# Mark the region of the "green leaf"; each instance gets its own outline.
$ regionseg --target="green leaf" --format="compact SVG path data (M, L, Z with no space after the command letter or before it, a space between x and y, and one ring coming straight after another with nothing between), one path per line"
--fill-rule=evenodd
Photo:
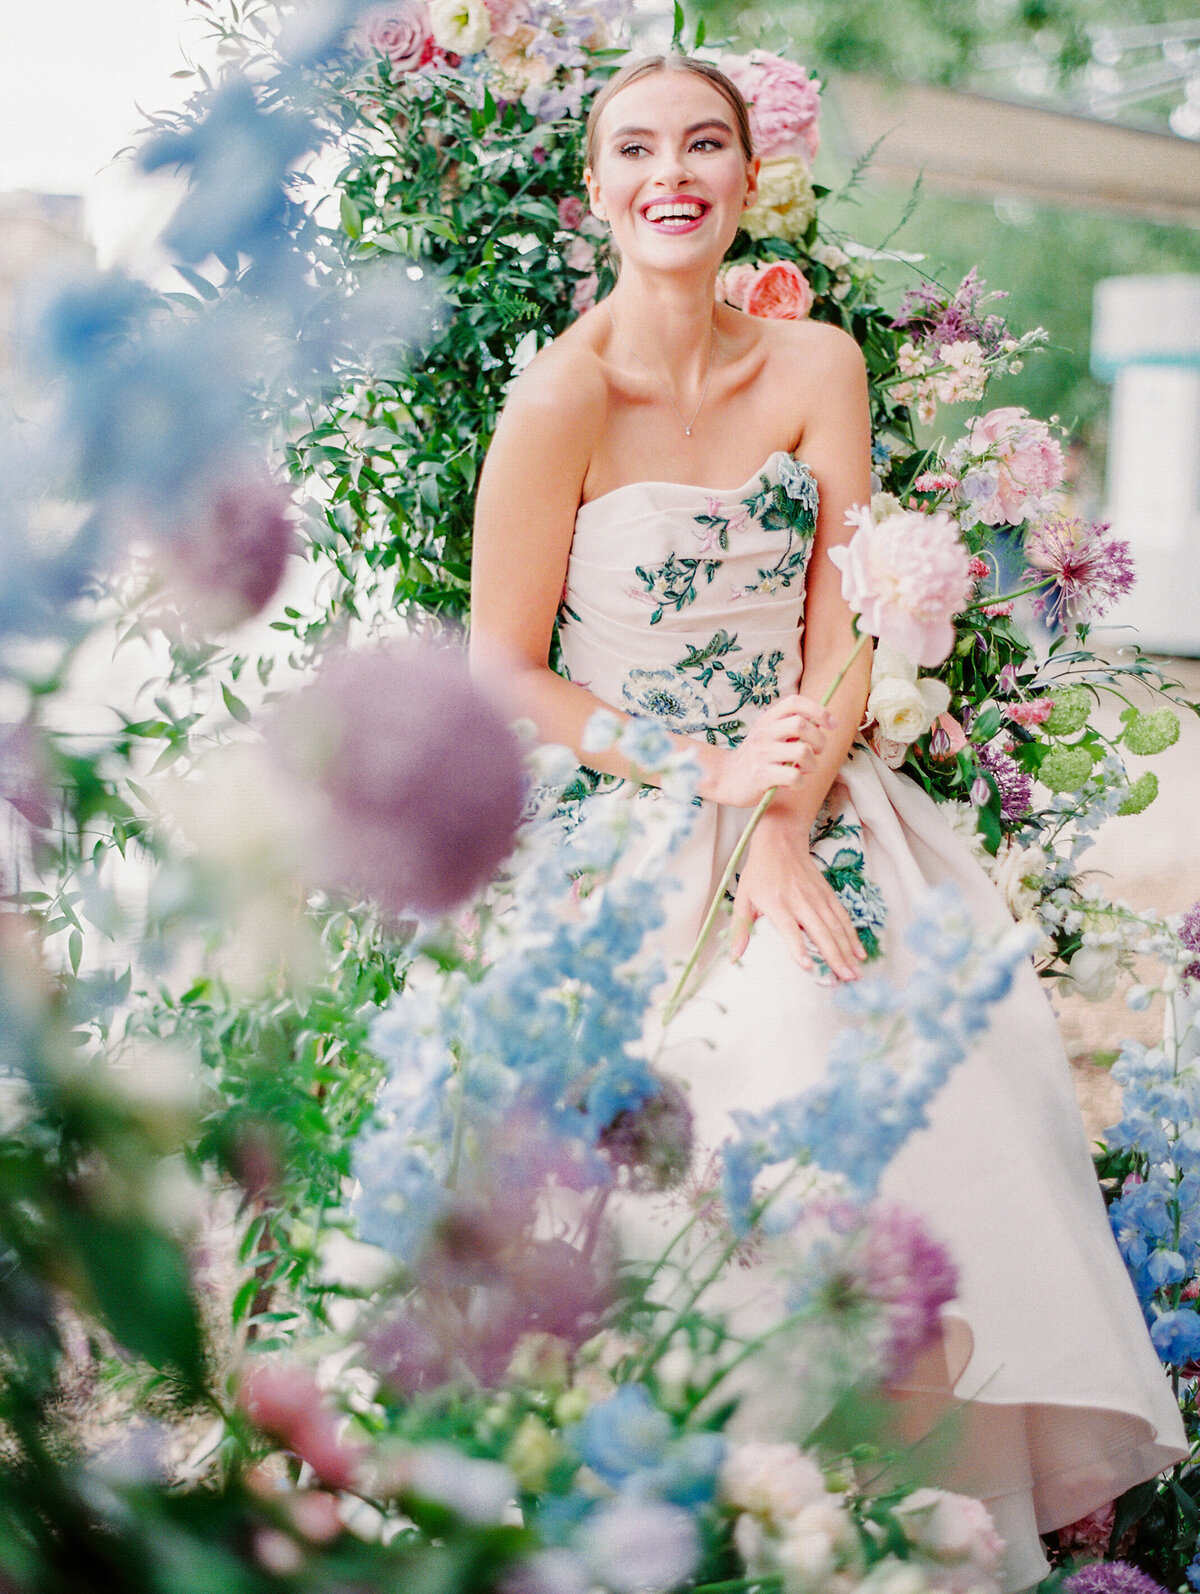
M234 718L241 723L246 724L250 723L252 717L250 711L244 703L230 690L226 684L222 683L221 689L224 702L227 709Z
M340 218L344 230L352 240L358 240L362 235L362 216L358 206L344 190L339 197Z
M83 937L80 929L76 928L71 931L68 941L68 954L73 974L78 975L80 963L83 951Z
M673 51L682 52L683 31L685 24L685 15L683 7L679 0L675 0L674 11L673 31L671 45Z
M220 292L214 285L193 268L177 263L175 269L196 291L204 299L211 302L220 299Z

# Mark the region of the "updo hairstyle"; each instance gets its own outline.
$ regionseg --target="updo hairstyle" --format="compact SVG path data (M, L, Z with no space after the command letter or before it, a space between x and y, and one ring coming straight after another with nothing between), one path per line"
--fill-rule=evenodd
M748 107L740 91L728 76L712 63L679 53L649 55L629 63L613 75L599 92L591 105L586 124L585 164L594 169L597 153L596 145L598 125L604 110L614 97L631 84L656 73L686 72L706 80L722 95L732 110L738 137L744 156L749 161L755 157Z

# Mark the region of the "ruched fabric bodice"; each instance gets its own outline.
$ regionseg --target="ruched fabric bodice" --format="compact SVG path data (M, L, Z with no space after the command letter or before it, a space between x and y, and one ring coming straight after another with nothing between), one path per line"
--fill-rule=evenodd
M1070 1522L1187 1454L1180 1416L1111 1236L1053 1015L1032 967L1025 967L979 1043L932 1103L929 1126L912 1135L883 1176L883 1194L918 1209L953 1253L961 1277L958 1297L947 1310L942 1360L904 1390L915 1418L956 1408L963 1444L934 1480L985 1497L1014 1546L1006 1587L1022 1588L1043 1575L1036 1533ZM809 467L778 451L743 486L724 490L664 482L632 482L583 505L578 512L559 621L562 673L616 709L658 719L674 731L724 747L736 745L757 713L799 681L807 573L813 550L819 490ZM660 1066L687 1084L702 1157L729 1134L734 1107L760 1113L821 1079L829 1046L841 1023L830 1002L827 969L802 973L771 923L758 919L743 959L733 965L715 935L701 983L664 1032L653 1014L646 1035ZM929 887L953 880L980 926L1003 930L1012 919L974 854L922 789L856 742L838 773L809 843L870 953L893 979L906 974L902 931L914 902ZM648 937L645 951L670 969L686 958L747 813L705 801L695 806L687 839L672 854L661 897L666 922ZM679 799L644 787L645 834L621 854L619 870L661 869L661 833L675 833ZM616 800L620 781L583 769L556 812L567 825L579 805Z

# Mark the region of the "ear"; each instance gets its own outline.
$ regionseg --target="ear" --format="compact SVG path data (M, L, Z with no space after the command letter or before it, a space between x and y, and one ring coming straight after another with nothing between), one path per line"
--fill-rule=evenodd
M762 159L756 155L747 165L747 192L743 202L743 209L748 209L756 202L758 194L758 182Z
M607 222L607 217L599 197L599 186L592 168L587 166L584 171L583 176L589 199L589 207L593 215L601 222Z

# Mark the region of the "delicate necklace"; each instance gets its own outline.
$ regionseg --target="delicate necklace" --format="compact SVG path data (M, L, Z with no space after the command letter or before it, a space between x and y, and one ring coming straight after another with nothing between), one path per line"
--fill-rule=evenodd
M658 385L683 426L685 434L689 438L707 396L713 368L715 349L715 309L711 334L710 351L706 375L699 401L689 422L680 411L666 385L627 342L620 332L610 307L609 317L618 341L626 351Z

